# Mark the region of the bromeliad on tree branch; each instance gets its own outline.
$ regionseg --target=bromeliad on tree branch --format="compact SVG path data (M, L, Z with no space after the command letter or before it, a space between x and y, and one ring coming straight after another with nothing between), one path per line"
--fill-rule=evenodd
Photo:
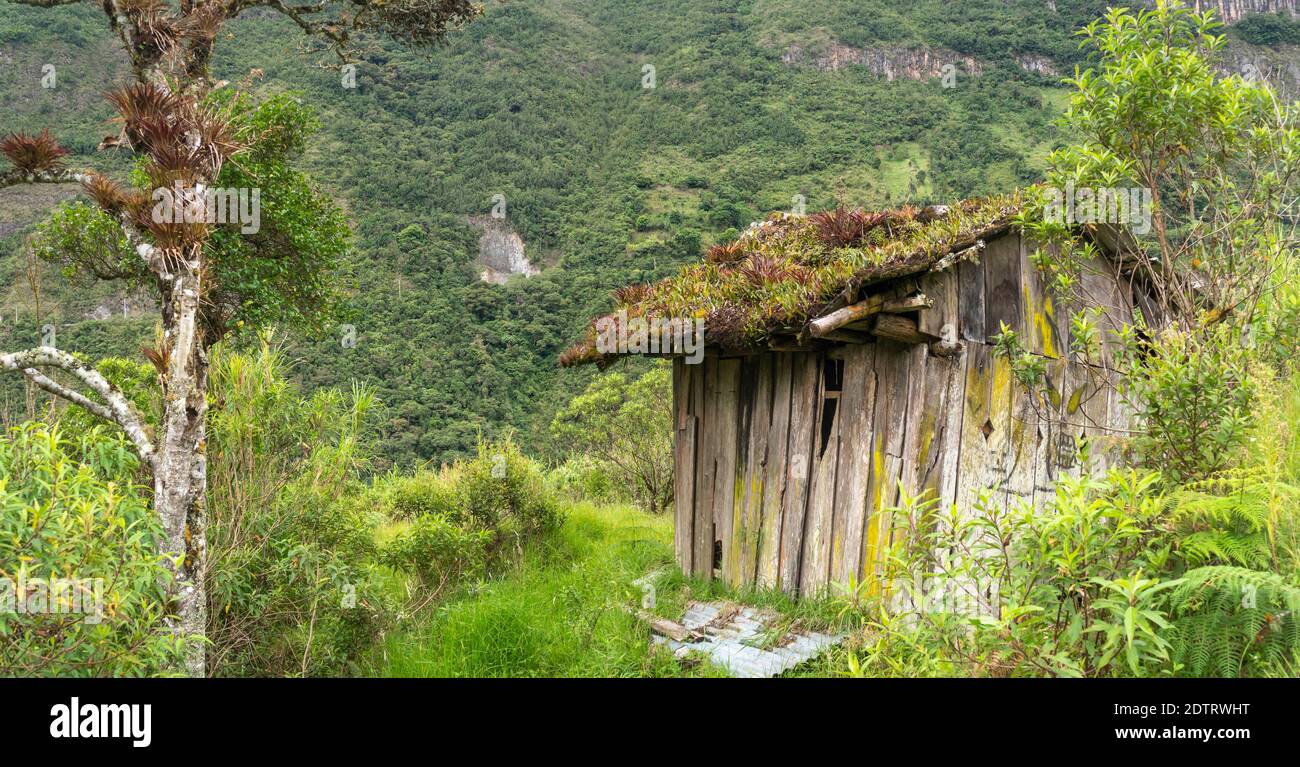
M285 153L301 151L302 125L281 126L278 166L257 170L266 158L252 157L236 169L240 182L281 186L300 209L276 208L288 221L270 234L226 228L201 217L159 218L148 189L132 189L91 171L65 169L62 159L68 154L48 132L10 135L0 140L0 151L13 167L0 172L0 188L19 184L79 182L95 204L92 217L56 216L45 256L102 278L128 278L152 285L157 292L162 331L155 355L162 392L162 411L154 433L116 387L93 368L64 351L44 347L0 355L0 368L20 372L34 385L124 429L153 476L154 508L162 523L161 550L174 575L169 596L172 629L189 640L185 672L195 676L205 675L206 590L206 425L209 348L227 333L238 313L252 311L258 319L315 317L321 309L308 304L326 294L320 273L328 269L334 244L346 239L343 221L298 173L282 173ZM149 187L168 190L186 210L200 210L228 162L265 138L264 132L234 126L249 105L245 92L228 96L209 79L209 61L223 24L249 8L264 7L283 13L346 60L368 36L379 34L416 46L439 42L448 30L477 16L482 9L466 0L354 0L293 4L275 0L183 0L178 6L158 0L100 0L111 30L121 39L137 82L108 94L122 121L121 136L107 136L100 148L124 148L136 154ZM287 261L294 281L262 279L257 269L269 261ZM109 243L112 257L82 255L75 244L97 237ZM42 9L72 4L75 0L9 0ZM121 229L120 236L105 236L104 223ZM76 385L54 379L55 370L76 380ZM83 229L95 225L102 227L92 236Z

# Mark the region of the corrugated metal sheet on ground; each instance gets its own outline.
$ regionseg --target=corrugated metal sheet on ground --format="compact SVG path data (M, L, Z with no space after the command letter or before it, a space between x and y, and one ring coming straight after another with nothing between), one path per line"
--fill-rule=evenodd
M681 623L685 628L703 635L700 640L681 642L657 635L653 637L654 642L667 646L680 658L694 651L703 654L734 677L759 678L775 676L813 658L842 641L844 637L816 632L789 632L772 642L769 626L779 617L776 613L749 607L739 607L725 602L693 603L688 605Z

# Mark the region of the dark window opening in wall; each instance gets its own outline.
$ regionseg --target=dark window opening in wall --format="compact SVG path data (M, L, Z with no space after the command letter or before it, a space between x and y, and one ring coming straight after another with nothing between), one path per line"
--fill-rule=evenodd
M819 457L824 454L834 430L839 398L843 387L843 360L826 358L823 365L823 398L821 420Z

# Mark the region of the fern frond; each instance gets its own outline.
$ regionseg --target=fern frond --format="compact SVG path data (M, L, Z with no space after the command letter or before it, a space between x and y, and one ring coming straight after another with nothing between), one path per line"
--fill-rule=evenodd
M1185 574L1181 585L1171 590L1168 596L1169 613L1175 618L1170 636L1172 661L1183 666L1184 673L1194 676L1238 676L1254 667L1285 668L1300 656L1300 587L1276 573L1231 566L1216 565L1194 569Z

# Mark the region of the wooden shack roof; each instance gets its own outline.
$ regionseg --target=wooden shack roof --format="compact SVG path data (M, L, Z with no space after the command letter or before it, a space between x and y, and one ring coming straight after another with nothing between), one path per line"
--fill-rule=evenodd
M874 211L839 209L801 216L779 213L749 227L734 243L709 247L703 262L685 267L675 276L654 283L629 286L614 292L615 310L606 317L615 322L638 317L664 319L703 318L706 344L734 351L770 347L784 337L805 337L810 322L853 302L864 287L943 268L963 258L976 258L985 241L1006 233L1023 206L1022 194L1018 193L965 200L954 205ZM560 364L570 366L595 362L603 366L619 355L602 353L596 344L596 318L587 329L585 338L561 354Z

